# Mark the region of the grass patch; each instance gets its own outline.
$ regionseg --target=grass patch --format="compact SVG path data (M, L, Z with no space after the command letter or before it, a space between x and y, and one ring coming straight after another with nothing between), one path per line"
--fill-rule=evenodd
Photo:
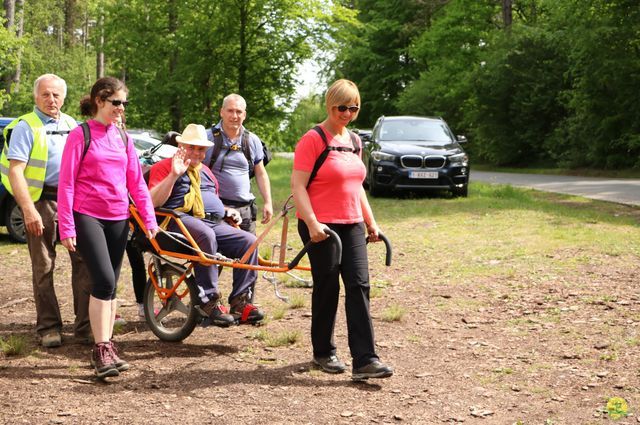
M284 318L286 314L286 312L288 308L286 307L281 306L277 308L272 310L271 311L271 316L272 320L280 320Z
M7 356L26 356L29 352L29 344L27 339L25 336L11 335L7 339L0 338L0 350Z
M296 294L289 297L288 305L290 309L297 309L304 308L306 305L306 299L303 295Z
M386 322L394 322L401 321L403 317L406 312L406 309L400 306L396 305L392 305L387 308L382 312L381 319Z
M265 343L266 346L274 348L283 346L292 345L301 340L301 332L296 330L294 331L284 331L274 335L265 330L260 330L254 333L249 337L251 338Z

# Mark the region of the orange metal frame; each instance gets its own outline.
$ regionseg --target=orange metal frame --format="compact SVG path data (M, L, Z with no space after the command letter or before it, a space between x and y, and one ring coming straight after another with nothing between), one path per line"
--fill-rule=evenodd
M152 271L152 264L149 264L148 274L159 298L164 302L175 294L183 281L192 269L194 262L207 266L223 266L279 273L284 273L294 269L305 271L311 271L310 267L296 264L292 267L290 263L285 263L288 221L287 213L292 207L288 205L291 200L291 196L285 203L280 213L270 221L266 228L258 237L256 241L244 255L241 259L219 260L207 257L199 248L197 244L178 215L172 212L156 211L156 215L161 218L168 217L175 222L188 243L194 250L194 254L186 254L167 250L161 247L155 238L149 241L157 255L184 260L190 262L186 271L179 279L173 287L169 289L161 287ZM280 218L283 218L283 223L280 241L280 254L277 262L263 259L259 256L259 265L246 264L250 256L257 248L259 244ZM147 229L135 206L130 204L129 209L132 218L146 235ZM186 295L188 290L186 288L183 293L176 295L182 298Z

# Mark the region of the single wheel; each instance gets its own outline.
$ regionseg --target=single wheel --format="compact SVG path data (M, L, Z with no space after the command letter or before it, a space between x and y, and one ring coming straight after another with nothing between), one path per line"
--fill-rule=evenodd
M163 301L152 282L148 279L144 297L144 306L146 321L153 333L160 339L164 341L175 342L181 341L191 334L201 317L195 306L199 304L197 296L198 288L192 275L180 283L175 293L170 297ZM168 290L176 286L182 273L169 265L163 264L160 271L160 288Z
M458 197L467 197L468 195L468 184L465 184L463 187L457 188L452 189L452 192L453 196Z
M11 238L18 242L22 243L26 243L26 232L25 228L24 219L20 208L15 201L11 200L9 202L9 206L6 211L5 223L9 234Z

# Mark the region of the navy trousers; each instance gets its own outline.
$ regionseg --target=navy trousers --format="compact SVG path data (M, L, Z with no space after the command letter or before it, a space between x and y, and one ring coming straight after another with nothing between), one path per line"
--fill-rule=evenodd
M214 222L209 220L196 218L189 215L184 215L180 218L202 251L211 254L219 253L230 258L241 258L257 238L252 234L240 229L231 226L225 222ZM196 264L194 268L195 280L200 289L199 297L204 304L214 296L219 296L218 281L218 267ZM250 291L257 278L257 271L238 268L233 268L233 276L232 291L229 297L229 301L235 297ZM248 264L258 264L258 253L257 248L248 260ZM169 227L170 231L179 232L178 226L172 221Z

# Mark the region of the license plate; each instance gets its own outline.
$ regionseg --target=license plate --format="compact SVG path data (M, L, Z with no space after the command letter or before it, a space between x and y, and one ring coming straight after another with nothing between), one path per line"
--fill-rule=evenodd
M438 179L438 172L416 171L410 171L409 174L409 178L416 179Z

